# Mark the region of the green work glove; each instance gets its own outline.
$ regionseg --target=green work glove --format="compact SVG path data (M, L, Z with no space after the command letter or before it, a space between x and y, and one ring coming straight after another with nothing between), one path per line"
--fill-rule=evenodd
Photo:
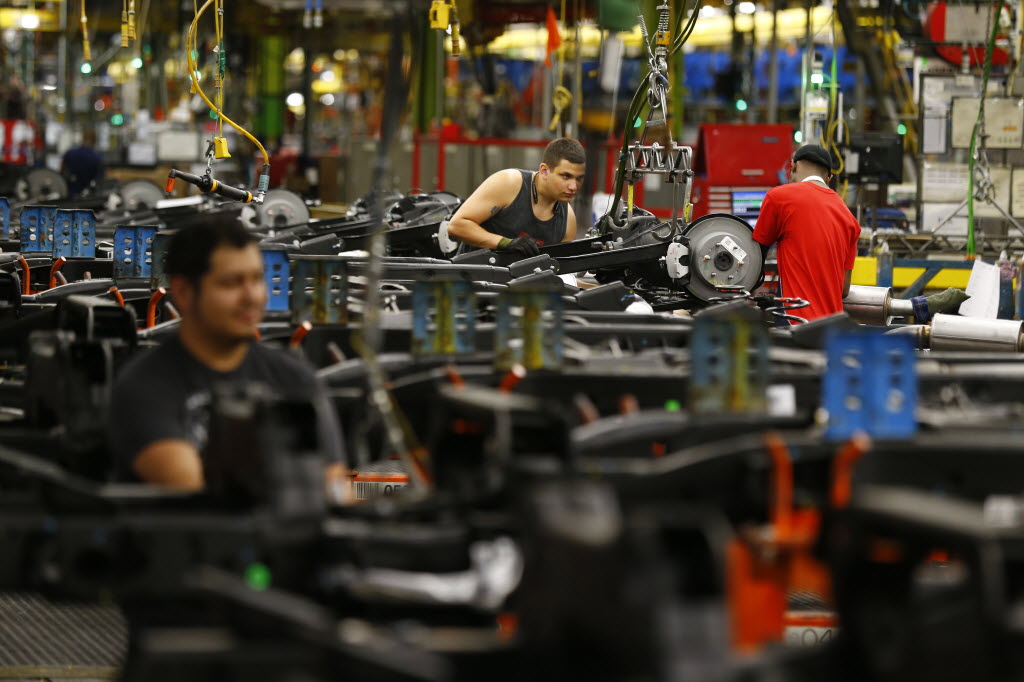
M509 251L517 253L525 257L530 257L539 255L540 251L536 242L532 238L522 235L513 239L509 238L502 238L497 247L497 251Z
M949 314L956 313L959 309L960 305L970 297L965 291L951 287L942 292L926 297L928 307L928 311L930 315L941 313Z

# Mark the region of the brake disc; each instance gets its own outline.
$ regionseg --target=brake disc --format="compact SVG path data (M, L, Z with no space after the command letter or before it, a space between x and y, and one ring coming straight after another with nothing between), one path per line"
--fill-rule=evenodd
M723 285L740 286L749 291L756 289L763 280L763 260L760 245L752 238L752 228L742 219L726 214L710 214L691 222L683 232L690 245L690 283L686 286L692 294L705 301L723 294L714 288Z
M281 188L275 188L267 192L261 205L250 204L245 206L255 208L256 214L251 221L257 226L278 228L306 223L310 220L310 212L301 196L291 191Z
M163 190L160 186L151 181L143 179L137 179L123 183L111 196L116 196L121 200L117 207L130 212L156 208L158 202L162 201L165 197Z
M23 201L38 201L62 199L69 197L69 190L66 180L57 172L47 168L34 168L16 182L15 191L18 198Z

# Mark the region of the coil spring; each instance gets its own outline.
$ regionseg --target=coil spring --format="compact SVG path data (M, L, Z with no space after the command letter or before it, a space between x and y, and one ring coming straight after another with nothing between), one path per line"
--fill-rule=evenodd
M667 2L658 7L659 13L659 18L658 31L664 33L669 31L669 6Z

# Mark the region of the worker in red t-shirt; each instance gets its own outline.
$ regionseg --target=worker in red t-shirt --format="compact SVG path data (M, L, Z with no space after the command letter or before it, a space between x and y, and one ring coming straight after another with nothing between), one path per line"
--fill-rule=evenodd
M780 296L805 299L810 306L793 312L809 321L843 311L843 298L848 294L861 226L840 197L827 186L834 163L829 151L819 145L805 145L794 153L790 167L790 183L770 189L762 203L753 236L765 253L772 244L777 244L777 260L780 279Z

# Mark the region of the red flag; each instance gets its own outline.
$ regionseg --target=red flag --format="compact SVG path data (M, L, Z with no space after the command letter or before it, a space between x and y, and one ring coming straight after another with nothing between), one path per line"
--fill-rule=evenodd
M561 45L562 41L558 27L558 22L554 10L548 6L547 13L546 24L548 32L548 36L546 49L545 64L548 68L552 67L551 54L557 50Z

